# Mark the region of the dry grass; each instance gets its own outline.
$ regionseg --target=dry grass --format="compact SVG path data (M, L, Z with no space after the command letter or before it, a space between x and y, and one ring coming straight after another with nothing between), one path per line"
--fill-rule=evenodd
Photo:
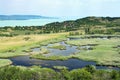
M24 46L33 44L39 42L47 40L56 38L66 34L67 33L59 33L55 34L50 34L36 35L23 35L12 37L0 37L0 52L3 52L8 50L13 49L13 50L19 47L23 47ZM25 39L28 38L27 40Z

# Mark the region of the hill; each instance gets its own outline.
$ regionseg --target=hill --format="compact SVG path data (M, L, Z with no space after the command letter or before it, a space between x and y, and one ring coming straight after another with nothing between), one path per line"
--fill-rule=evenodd
M86 17L84 18L79 19L75 20L71 20L62 22L55 22L47 24L43 26L24 26L8 27L1 27L0 29L1 35L6 32L8 35L8 31L9 33L9 34L13 35L26 34L26 35L33 34L37 34L52 33L66 32L70 32L71 35L75 35L88 34L120 34L120 17Z
M49 19L50 17L50 19L54 17L39 16L37 15L0 15L0 20L23 20L36 19Z
M103 31L101 30L106 30L106 29L115 31L116 32L120 32L120 17L86 17L84 18L78 19L76 20L66 21L59 23L61 22L56 22L48 24L47 24L43 27L47 29L48 27L50 31L50 29L56 30L57 33L59 31L57 30L62 31L72 31L81 30L85 30L86 33L95 33L91 31L94 30L96 30L97 32L97 29L99 34L101 32L99 31L100 29L102 33Z

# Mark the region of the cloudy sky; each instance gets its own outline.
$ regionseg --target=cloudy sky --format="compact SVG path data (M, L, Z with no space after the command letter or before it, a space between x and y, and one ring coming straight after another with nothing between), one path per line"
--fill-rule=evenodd
M120 0L0 0L0 14L5 14L9 15L18 14L27 14L25 15L29 14L36 15L53 16L60 16L58 17L64 16L68 17L69 16L76 16L80 17L93 16L120 16Z

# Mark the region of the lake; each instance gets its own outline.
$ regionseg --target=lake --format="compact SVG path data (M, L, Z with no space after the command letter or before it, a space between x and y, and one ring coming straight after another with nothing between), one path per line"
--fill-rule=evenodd
M76 18L60 18L56 19L37 19L23 20L0 20L0 27L10 26L14 26L12 27L17 26L39 26L43 25L54 22L60 22L68 20L73 20Z

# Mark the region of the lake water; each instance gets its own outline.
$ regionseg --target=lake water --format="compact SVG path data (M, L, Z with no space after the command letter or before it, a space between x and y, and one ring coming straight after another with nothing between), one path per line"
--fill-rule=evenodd
M60 22L68 20L75 20L72 18L60 18L56 19L38 19L24 20L0 20L0 27L9 26L14 26L12 27L17 26L39 26L43 25L54 22Z

